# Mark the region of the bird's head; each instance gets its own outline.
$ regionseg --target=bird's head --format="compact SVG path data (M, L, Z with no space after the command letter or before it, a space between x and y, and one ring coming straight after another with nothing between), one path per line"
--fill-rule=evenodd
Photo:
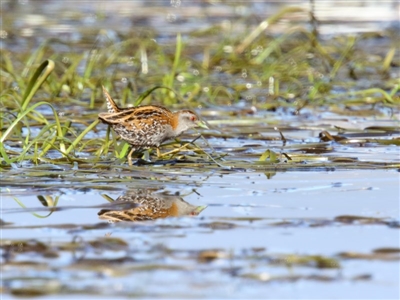
M197 127L206 128L208 128L206 124L198 119L197 115L192 111L188 110L182 110L175 113L177 120L176 125L174 129L177 135L178 135L189 129Z

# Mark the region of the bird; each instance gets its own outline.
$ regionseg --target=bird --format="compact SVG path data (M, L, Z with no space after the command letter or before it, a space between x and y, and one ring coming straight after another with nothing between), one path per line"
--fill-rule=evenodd
M123 202L129 203L128 209L117 210L109 209L103 209L98 212L98 215L100 219L108 220L109 222L132 221L139 221L154 220L159 218L187 216L196 216L202 212L207 206L195 206L188 203L178 196L174 195L168 195L161 193L155 193L151 190L145 189L134 189L127 192L127 193L118 197L114 202L120 204Z
M132 148L128 155L128 163L132 166L132 160L131 156L134 152L148 149L153 147L157 147L157 157L161 156L159 148L162 143L166 140L176 138L184 132L189 129L197 127L208 128L204 122L200 121L197 115L192 110L183 110L172 112L168 109L162 106L156 105L146 105L127 108L119 108L104 86L102 86L104 95L106 99L108 112L98 114L98 116L101 121L111 126L116 133L124 140L130 144Z

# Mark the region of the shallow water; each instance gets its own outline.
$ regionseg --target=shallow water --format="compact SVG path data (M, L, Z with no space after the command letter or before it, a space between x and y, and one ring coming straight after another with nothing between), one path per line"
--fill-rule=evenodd
M120 296L183 298L199 297L212 298L258 298L263 295L268 298L320 298L322 294L334 298L368 297L372 299L394 298L398 296L400 240L399 236L400 154L396 141L399 136L397 122L384 117L340 118L332 114L310 120L307 113L288 118L261 111L251 118L242 118L240 123L226 116L208 119L212 129L202 132L212 149L201 140L196 141L214 157L225 154L220 166L207 160L195 158L192 151L184 151L172 160L128 167L125 162L104 160L93 164L91 155L72 165L17 163L2 173L2 221L2 242L4 291L8 294L23 295L42 294L44 299L56 295ZM192 208L184 213L169 212L158 218L151 213L157 206L154 201L163 201L165 207L180 206ZM282 156L279 163L259 162L259 158L266 149L288 154L292 161ZM323 142L320 133L329 130L335 140ZM342 135L334 133L332 125L347 129ZM148 210L140 214L132 203L138 203ZM284 142L271 124L277 124L285 137ZM190 215L195 207L205 207L204 211ZM113 211L101 219L99 215L101 210ZM50 213L57 198L56 211ZM230 136L223 140L217 134ZM27 207L21 209L16 200ZM144 215L148 221L138 221ZM137 220L131 223L119 219Z
M80 287L90 286L89 294L110 294L177 297L200 297L258 298L267 292L270 298L289 297L313 298L329 292L330 297L356 297L360 291L368 291L371 298L393 298L397 296L399 277L398 253L399 249L399 172L395 170L362 170L354 171L340 170L314 172L279 172L269 180L263 173L249 171L222 175L217 173L206 178L202 176L191 178L196 184L196 192L181 198L196 206L209 206L196 217L182 217L135 223L123 222L111 223L99 220L99 206L106 204L101 191L92 190L84 194L69 188L69 193L60 197L57 211L45 219L40 219L19 208L18 204L3 193L2 220L13 223L2 227L3 255L5 244L11 243L11 259L2 267L6 288L16 289L26 275L41 278L53 277L57 269L56 292L62 291L58 285L68 285L67 292L78 292ZM303 265L287 262L294 256L314 256L331 258L341 267L319 268L312 261ZM18 244L23 240L44 243L46 250L23 249L28 246ZM20 200L28 207L41 207L35 196L20 196ZM179 190L183 195L192 189L186 184L179 184L166 190L172 193ZM105 238L124 241L122 246L107 244L92 244ZM31 266L28 273L22 261L42 261L45 266ZM382 248L392 248L394 252L378 256L373 253ZM77 248L72 253L63 249L73 241ZM352 253L366 256L347 258L342 253ZM113 198L120 196L124 191L106 193ZM54 258L46 258L46 252L57 251ZM106 260L119 258L126 262L122 264ZM100 265L93 265L90 259L102 259ZM202 262L202 256L209 258Z
M154 160L149 164L138 163L130 169L124 161L106 159L95 162L90 154L73 164L35 164L30 162L16 163L2 173L2 232L3 277L5 293L15 295L43 295L45 299L57 295L125 297L210 298L275 298L320 298L322 294L334 298L368 297L372 299L395 298L399 296L400 212L400 152L397 145L398 122L385 117L369 117L340 119L331 114L329 118L322 116L310 121L307 114L287 118L262 111L251 118L242 118L238 125L233 117L207 118L212 128L203 132L211 148L201 139L196 142L213 157L225 155L219 166L207 158L195 156L192 150L184 151L171 160ZM260 156L268 149L276 151L280 162L259 161ZM320 132L331 132L333 140L323 141ZM277 123L286 140L282 140L274 127ZM346 129L344 133L336 134L333 125ZM160 216L154 214L161 206L165 211ZM189 140L198 134L184 136ZM17 200L27 207L21 209ZM223 141L219 134L227 135Z

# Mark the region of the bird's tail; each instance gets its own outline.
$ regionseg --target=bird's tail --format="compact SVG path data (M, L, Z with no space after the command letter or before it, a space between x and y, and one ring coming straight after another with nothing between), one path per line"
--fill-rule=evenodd
M107 106L109 114L110 113L117 113L121 111L121 110L117 105L110 95L104 86L102 86L103 92L106 98Z

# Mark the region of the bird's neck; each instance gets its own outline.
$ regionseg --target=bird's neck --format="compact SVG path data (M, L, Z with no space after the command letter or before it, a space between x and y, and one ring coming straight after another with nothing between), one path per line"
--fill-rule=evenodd
M171 120L171 126L174 131L175 132L179 132L179 134L183 132L184 131L179 128L180 127L179 124L179 114L178 112L174 112L172 115Z

